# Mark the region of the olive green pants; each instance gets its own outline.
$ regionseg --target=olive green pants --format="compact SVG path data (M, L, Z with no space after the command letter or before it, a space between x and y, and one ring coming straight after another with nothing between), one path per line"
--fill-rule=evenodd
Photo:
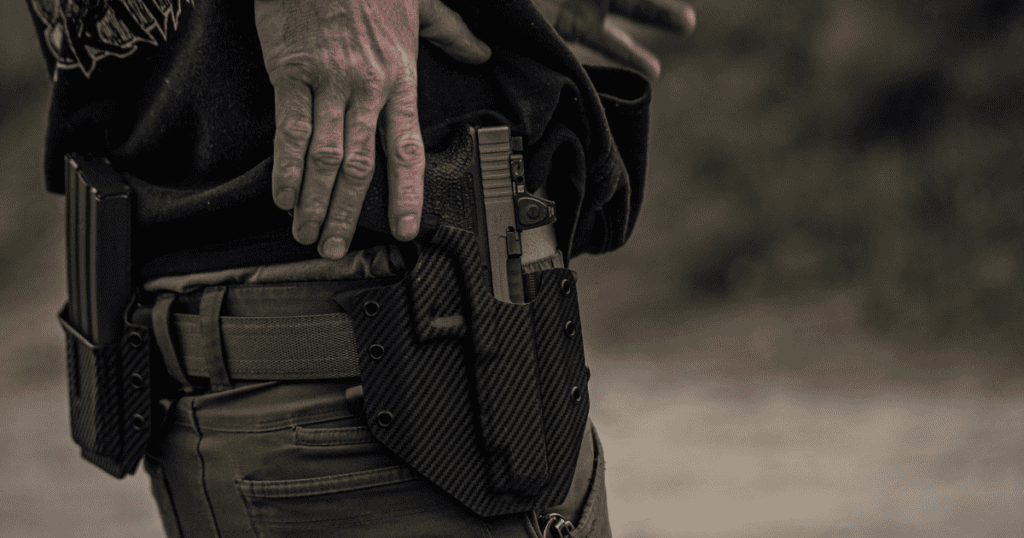
M146 462L165 529L169 537L390 537L540 537L542 532L534 512L481 519L402 463L371 436L359 410L346 395L347 383L321 383L262 382L238 384L224 391L184 397L178 400L163 428L152 439ZM605 495L603 454L593 426L588 425L571 491L563 505L543 511L560 513L578 527L572 537L611 537Z

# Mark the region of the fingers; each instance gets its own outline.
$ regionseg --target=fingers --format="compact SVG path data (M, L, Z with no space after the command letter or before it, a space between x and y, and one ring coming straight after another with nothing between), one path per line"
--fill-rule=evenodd
M321 226L326 216L336 178L345 156L344 142L346 98L335 91L319 91L313 100L313 129L304 163L304 177L299 194L299 201L294 213L292 234L299 243L308 245L316 242L319 237Z
M388 102L384 109L385 142L388 161L389 209L389 219L393 235L400 240L407 241L415 238L419 230L420 217L424 194L424 186L425 152L418 120L415 74L412 79L405 82Z
M658 79L661 69L660 62L655 55L637 43L623 30L609 20L599 4L591 0L565 0L553 26L566 41L575 41L587 46L613 60L642 73L650 79ZM610 0L609 10L638 22L677 32L688 34L695 28L695 12L689 4L680 0Z
M490 58L491 52L490 48L470 31L459 14L450 9L439 0L420 0L419 5L420 37L426 39L457 60L465 63L476 64L482 64Z
M388 156L393 178L389 213L396 236L407 240L416 234L422 198L423 152L416 111L415 70L419 30L419 3L425 4L423 24L427 38L435 41L450 54L465 61L486 62L491 51L474 37L460 18L438 0L313 0L295 1L261 0L256 7L256 22L267 73L275 89L276 124L271 190L277 207L293 212L292 234L300 244L316 245L321 255L334 259L343 256L350 246L365 195L373 175L377 123L387 102L392 129Z
M680 0L611 0L610 12L618 14L640 23L687 35L693 34L696 24L696 16L693 7L689 4Z
M312 96L309 87L302 83L282 79L275 86L276 131L274 141L274 152L272 174L272 190L274 201L280 209L291 210L297 200L301 185L306 154L313 128L312 123Z
M343 162L331 195L329 210L322 228L318 249L320 256L331 259L339 259L347 252L356 229L364 198L373 177L375 158L375 132L378 118L381 107L376 100L354 102L350 107L345 117L345 129L344 138L346 142Z
M655 80L660 76L660 62L655 55L634 41L626 32L614 25L610 20L605 20L602 31L588 33L581 37L580 41L610 58L639 71L650 79Z

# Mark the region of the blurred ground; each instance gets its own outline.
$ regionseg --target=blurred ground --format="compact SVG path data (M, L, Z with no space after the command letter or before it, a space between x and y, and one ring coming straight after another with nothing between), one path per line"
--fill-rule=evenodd
M697 2L698 34L687 43L640 31L639 35L663 58L663 76L655 89L651 166L644 212L632 241L619 252L575 261L584 283L583 321L592 371L593 413L607 450L610 503L617 537L1016 537L1024 526L1024 362L1020 357L1024 207L1024 7L1009 1L883 2L720 0ZM142 476L118 482L79 460L68 436L61 338L54 316L63 301L62 199L43 193L40 162L47 78L22 2L9 0L0 5L0 305L0 536L158 536L154 508Z

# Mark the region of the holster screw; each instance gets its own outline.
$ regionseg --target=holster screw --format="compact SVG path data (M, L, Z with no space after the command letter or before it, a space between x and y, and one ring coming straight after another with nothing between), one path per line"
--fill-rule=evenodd
M564 329L566 336L571 338L575 336L577 331L576 329L576 325L574 321L568 321L565 325Z
M392 413L388 411L380 411L377 415L376 419L378 424L382 427L388 427L393 423L394 417Z
M145 426L146 419L140 414L135 414L131 419L131 425L133 429L137 430L142 430Z
M379 311L379 304L374 301L369 301L364 304L364 312L367 317L373 317L377 315Z
M371 359L375 360L379 360L383 357L385 352L384 347L378 344L372 344L369 349L369 355Z
M139 389L143 387L145 381L143 376L137 373L133 373L129 378L129 382L131 386L136 389Z
M571 395L574 401L578 402L581 401L582 397L582 393L579 387L575 386L571 388Z
M127 343L132 348L140 348L143 344L143 340L142 335L135 331L133 331L128 334Z
M560 284L561 290L564 296L569 296L572 291L572 286L571 282L567 279L563 279Z

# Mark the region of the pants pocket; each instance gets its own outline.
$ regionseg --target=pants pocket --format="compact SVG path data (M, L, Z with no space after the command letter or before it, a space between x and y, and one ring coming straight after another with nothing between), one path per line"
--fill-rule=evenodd
M293 431L293 443L298 446L320 447L343 446L370 444L376 442L366 426L338 427L331 428L325 427L318 427L296 426Z
M406 466L390 466L351 473L321 477L286 480L236 480L236 487L245 504L253 529L258 536L267 538L316 536L325 538L356 535L367 538L419 536L472 537L487 536L487 531L472 513L458 505Z

